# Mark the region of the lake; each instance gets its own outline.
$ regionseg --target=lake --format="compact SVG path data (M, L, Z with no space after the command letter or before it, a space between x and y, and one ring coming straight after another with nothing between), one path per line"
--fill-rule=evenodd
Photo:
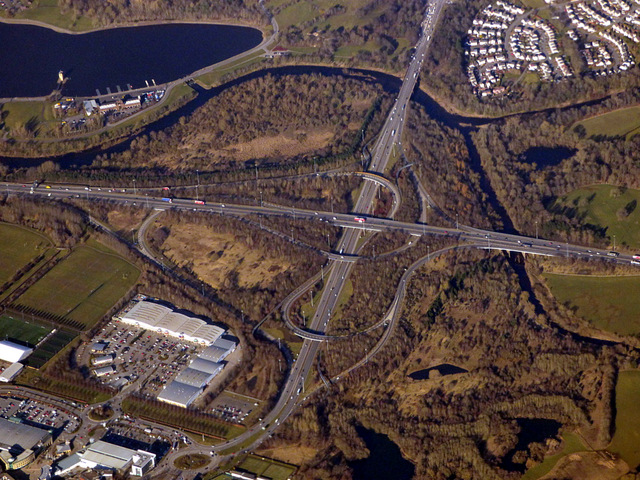
M135 88L146 87L145 82L166 83L186 76L202 68L219 62L257 46L262 40L262 33L255 28L224 25L194 24L167 24L109 29L83 34L65 34L37 26L0 23L0 97L29 97L49 95L57 84L58 73L61 69L69 79L65 85L62 94L70 96L93 96L98 88L102 94L107 94L107 86L114 94L118 85L124 90L129 83Z
M469 372L465 369L454 365L444 363L433 367L412 372L409 377L415 380L424 380L429 379L430 373L432 371L438 371L441 376L443 376Z
M348 462L349 466L353 469L353 480L408 480L412 479L415 471L414 465L403 457L399 448L388 436L363 427L359 424L356 428L357 433L364 441L367 447L370 451L370 455L365 459Z

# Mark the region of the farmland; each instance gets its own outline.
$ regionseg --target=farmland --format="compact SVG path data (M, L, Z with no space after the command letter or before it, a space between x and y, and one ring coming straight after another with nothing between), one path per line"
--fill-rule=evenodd
M635 106L624 108L585 119L575 124L574 128L580 125L585 128L586 136L620 137L637 133L640 128L640 106Z
M640 276L615 277L545 274L546 281L557 300L572 309L579 316L590 322L596 327L604 330L626 335L632 335L640 332L640 320L637 314L640 309L640 299L637 294L640 284Z
M137 282L140 271L120 257L107 252L103 246L97 246L101 249L86 245L75 248L69 256L54 267L42 278L27 290L16 302L21 308L33 309L38 312L47 313L70 320L86 329L96 324L108 311Z
M634 370L632 371L623 371L619 373L618 380L616 387L616 410L615 433L608 450L621 456L628 464L631 469L635 469L640 463L640 450L637 448L640 443L640 418L637 413L637 407L640 402L640 371Z
M23 267L38 256L46 252L46 250L52 245L44 236L32 230L8 224L0 223L0 245L2 245L0 252L0 286L8 281Z
M583 224L589 224L606 229L606 233L612 244L614 235L618 246L626 245L632 248L640 248L640 210L636 207L640 199L640 190L622 188L610 185L594 185L575 190L557 200L553 208L569 209L573 211L572 215L582 219Z

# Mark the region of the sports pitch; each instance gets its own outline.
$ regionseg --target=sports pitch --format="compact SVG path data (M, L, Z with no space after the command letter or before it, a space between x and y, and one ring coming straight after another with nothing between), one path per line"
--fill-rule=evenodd
M65 259L52 268L47 274L27 290L16 302L19 305L67 318L81 324L84 330L96 324L108 311L136 282L140 273L138 269L119 256L107 252L103 246L98 250L88 246L79 246Z
M0 223L0 244L2 247L0 250L0 286L8 281L22 268L39 255L43 253L51 247L51 243L42 235L32 230L8 224Z
M47 334L51 332L52 328L48 327L27 319L24 320L17 315L13 316L7 314L0 316L0 340L15 340L19 342L23 342L35 347Z

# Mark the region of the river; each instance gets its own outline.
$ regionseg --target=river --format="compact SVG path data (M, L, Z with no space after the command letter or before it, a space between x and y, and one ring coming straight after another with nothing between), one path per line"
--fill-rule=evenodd
M200 69L239 54L260 44L263 34L255 28L225 25L179 23L106 29L83 34L66 34L38 26L0 23L0 36L2 47L0 51L0 98L11 97L36 97L50 94L57 86L58 73L61 69L68 78L61 93L70 96L93 96L98 88L102 94L107 94L107 87L115 94L119 85L124 91L129 83L134 88L143 88L147 82L165 83L181 78Z

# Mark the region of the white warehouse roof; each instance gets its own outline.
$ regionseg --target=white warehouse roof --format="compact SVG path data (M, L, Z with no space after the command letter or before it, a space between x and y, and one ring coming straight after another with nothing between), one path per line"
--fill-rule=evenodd
M28 347L23 346L3 339L0 343L0 360L1 360L13 363L22 361L30 355L33 351L33 349Z
M215 374L213 374L198 370L188 367L176 376L175 381L198 388L202 388L204 386L213 378Z
M184 384L177 381L171 381L158 396L157 399L170 404L186 407L190 405L197 396L201 393L202 389L193 386Z
M207 324L205 321L176 312L167 307L153 302L145 301L140 301L127 312L120 317L122 321L146 329L154 330L169 335L182 338L186 340L198 343L211 344L223 334L225 330L219 327Z
M22 370L24 366L20 363L15 362L4 370L0 375L0 382L11 382Z
M220 363L207 360L200 357L196 357L189 366L189 369L191 369L203 372L214 375L217 375L224 367L224 365Z

